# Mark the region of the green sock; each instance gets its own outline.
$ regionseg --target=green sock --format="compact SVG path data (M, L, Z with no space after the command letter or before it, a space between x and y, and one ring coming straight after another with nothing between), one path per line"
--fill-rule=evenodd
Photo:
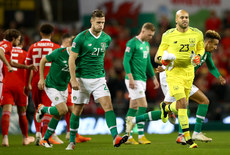
M56 107L54 106L50 107L43 107L42 112L47 113L51 115L59 116L59 113Z
M80 116L77 116L72 113L70 119L70 140L68 141L76 143L75 142L75 138L78 131L79 125Z
M202 125L205 119L206 113L207 115L208 107L210 105L204 104L199 104L196 115L196 121L194 131L199 133L199 131L200 133L202 129Z
M144 135L144 128L145 122L139 122L138 124L137 122L138 132L139 137L140 135ZM137 116L138 116L142 115L146 113L147 107L139 107L138 109Z
M161 119L161 111L151 111L142 115L136 116L136 123L145 121L149 121Z
M105 116L107 125L110 131L113 138L113 139L118 135L116 121L116 117L113 110L105 112Z
M183 134L183 130L181 128L180 123L178 124L179 126L179 134ZM189 106L187 106L187 114L189 118Z
M128 112L127 113L126 118L128 116L135 117L137 112L137 110L132 108L129 108Z
M128 116L135 117L136 116L137 110L132 108L129 108L128 112L127 113L126 118ZM132 133L131 131L130 136L132 136L133 132Z
M54 132L59 121L59 120L56 119L52 117L52 118L49 123L48 126L47 130L44 136L44 139L46 140L50 139L49 138Z

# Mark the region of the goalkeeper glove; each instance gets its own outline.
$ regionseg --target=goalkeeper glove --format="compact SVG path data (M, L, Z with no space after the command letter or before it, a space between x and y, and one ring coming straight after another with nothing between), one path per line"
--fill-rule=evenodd
M170 53L167 52L169 51L164 51L161 62L164 66L168 66L170 63L170 62L175 60L176 58L174 54Z
M200 61L200 56L196 55L193 59L193 63L196 63L194 64L199 65Z
M161 61L162 65L167 66L169 65L170 61L171 60L164 60L162 59Z
M170 53L167 52L169 51L164 51L162 58L162 60L167 60L174 61L176 58L174 54Z
M195 66L199 65L200 61L200 56L199 55L195 55L193 51L192 50L191 58L191 62L194 67L197 67Z

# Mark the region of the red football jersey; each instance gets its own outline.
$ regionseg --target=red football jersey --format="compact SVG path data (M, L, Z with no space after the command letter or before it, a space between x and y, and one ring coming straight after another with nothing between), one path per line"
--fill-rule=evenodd
M11 54L12 46L11 42L8 41L4 39L4 40L0 42L0 48L4 50L5 56L8 61L9 62L10 62ZM6 73L4 71L8 72L8 69L6 65L4 64L2 70L1 68L0 72L4 74Z
M14 87L19 86L24 87L25 83L25 69L14 68L13 66L13 72L5 72L4 78L3 80L4 86L5 84L9 86L12 85L12 87ZM11 52L11 61L13 61L20 64L25 64L26 56L27 56L27 52L22 49L19 47L13 47L12 51Z
M33 64L38 67L38 71L36 73L34 70L33 75L32 83L38 83L40 77L39 76L39 68L40 60L45 56L52 52L54 50L61 47L59 46L61 45L56 44L52 42L48 39L42 39L41 41L37 42L30 46L26 60L27 60L27 64ZM45 79L49 71L51 64L52 63L46 63L44 73Z

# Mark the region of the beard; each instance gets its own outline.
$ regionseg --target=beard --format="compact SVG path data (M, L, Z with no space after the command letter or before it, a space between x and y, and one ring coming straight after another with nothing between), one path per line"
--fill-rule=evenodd
M95 33L99 33L103 30L101 29L97 29L94 27L93 26L93 30Z
M178 24L180 28L184 29L188 28L188 24L184 25L185 24Z

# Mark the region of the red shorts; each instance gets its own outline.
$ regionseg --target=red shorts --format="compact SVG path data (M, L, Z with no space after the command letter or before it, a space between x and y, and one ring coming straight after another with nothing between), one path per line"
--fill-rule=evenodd
M33 102L35 106L36 110L39 104L43 104L45 106L51 106L52 103L46 94L44 90L39 90L37 84L38 83L34 83L33 85L32 83L32 94Z
M73 103L71 101L71 96L72 90L70 84L68 84L68 92L67 103L66 103L68 107L71 106L73 106Z
M14 87L16 86L11 86L3 85L2 100L1 106L2 105L6 105L8 104L20 106L27 106L27 96L25 95L23 90L24 86L20 86Z
M68 103L66 103L68 107L71 106L73 106L73 103L71 101L71 93L68 93L67 102Z

